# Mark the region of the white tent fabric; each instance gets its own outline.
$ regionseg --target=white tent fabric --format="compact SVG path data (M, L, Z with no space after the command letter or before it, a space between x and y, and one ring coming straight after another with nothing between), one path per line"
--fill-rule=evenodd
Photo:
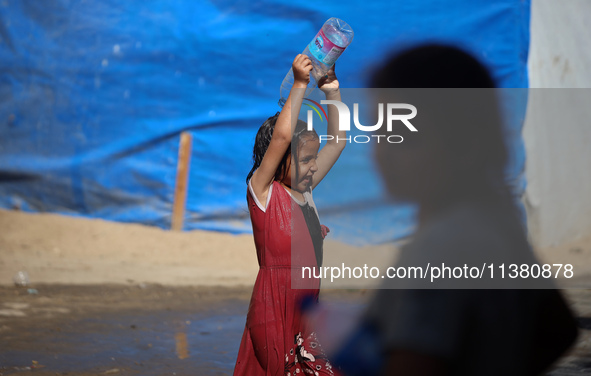
M557 246L570 243L591 234L591 30L591 0L533 0L531 10L531 43L529 61L530 92L526 119L523 133L527 156L526 176L528 183L525 200L528 213L528 224L533 242L540 247Z

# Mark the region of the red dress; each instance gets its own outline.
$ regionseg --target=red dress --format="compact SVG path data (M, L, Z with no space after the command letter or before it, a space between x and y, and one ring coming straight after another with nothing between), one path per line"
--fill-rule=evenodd
M270 188L265 210L248 187L247 197L260 269L255 283L234 372L234 376L285 375L334 375L332 368L321 348L314 332L310 331L302 317L300 307L302 299L311 295L313 299L318 299L320 279L301 278L301 266L316 266L316 259L312 240L300 206L280 183L275 181ZM311 192L304 196L311 202Z

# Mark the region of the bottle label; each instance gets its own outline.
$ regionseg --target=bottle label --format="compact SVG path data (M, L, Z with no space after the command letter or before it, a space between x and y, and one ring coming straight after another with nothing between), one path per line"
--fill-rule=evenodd
M323 63L328 66L332 66L345 49L336 45L329 40L325 35L322 29L321 29L316 36L309 45L309 50L314 57L319 61Z

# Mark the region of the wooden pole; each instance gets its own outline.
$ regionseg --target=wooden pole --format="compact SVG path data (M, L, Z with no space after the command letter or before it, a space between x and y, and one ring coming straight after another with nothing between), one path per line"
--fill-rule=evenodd
M192 139L191 134L187 132L183 132L180 137L179 154L178 158L176 182L175 189L173 209L171 225L171 229L175 231L180 231L183 229L184 215L186 204L188 181L188 174L189 170L192 145Z

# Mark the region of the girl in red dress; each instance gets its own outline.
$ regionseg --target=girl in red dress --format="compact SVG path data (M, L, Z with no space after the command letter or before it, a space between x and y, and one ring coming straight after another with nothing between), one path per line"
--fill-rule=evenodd
M317 341L316 334L307 326L300 309L303 300L307 298L318 299L320 279L301 278L301 266L320 266L322 259L322 241L328 229L320 224L311 192L326 175L340 155L345 145L345 133L338 130L338 111L335 106L328 106L328 134L335 136L319 151L319 138L315 131L308 131L306 123L297 119L312 67L310 59L304 55L297 55L293 63L294 83L287 100L281 112L265 121L257 133L253 153L254 165L247 178L247 198L260 270L255 283L234 373L241 376L276 375L335 375L334 371ZM319 82L319 87L329 100L341 100L339 86L333 67Z

